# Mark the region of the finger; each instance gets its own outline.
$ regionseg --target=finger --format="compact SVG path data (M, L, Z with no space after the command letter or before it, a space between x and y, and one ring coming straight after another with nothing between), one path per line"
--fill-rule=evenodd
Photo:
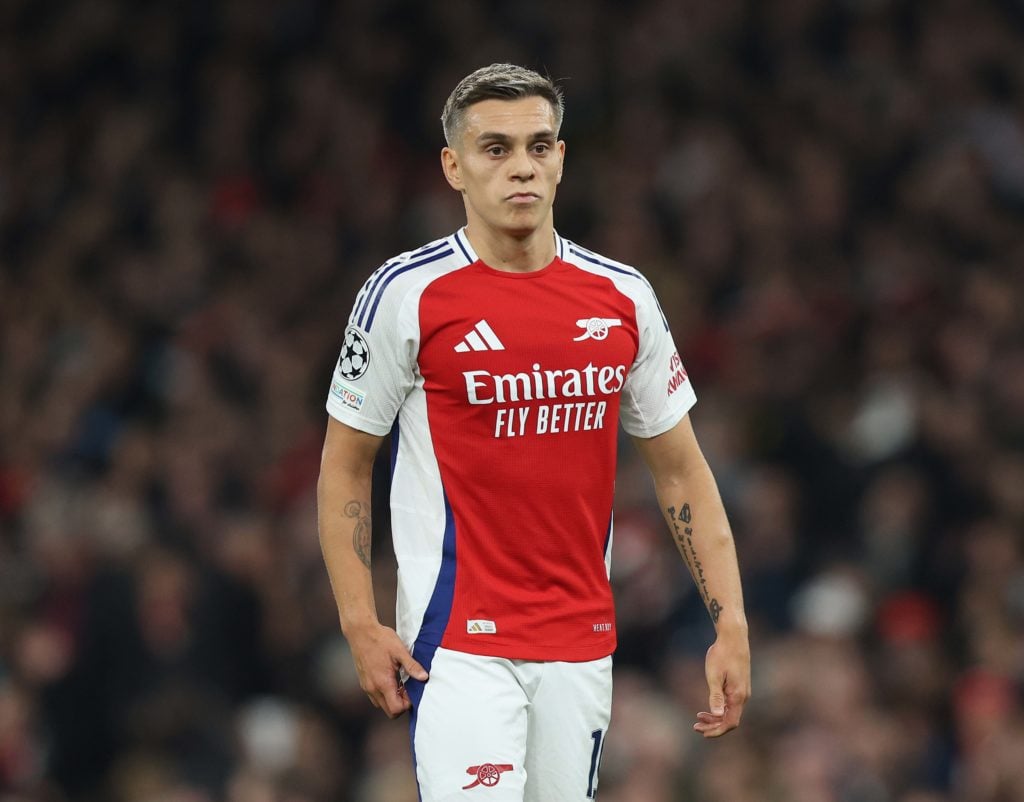
M698 721L693 725L693 729L703 734L717 730L722 726L722 721Z
M703 736L703 737L708 739L721 737L736 727L734 726L728 726L723 724L712 728L702 729L698 730Z
M411 705L408 699L404 699L396 694L391 698L389 703L385 710L389 718L396 718L402 715L410 709Z
M705 660L705 674L709 692L709 701L710 711L713 715L720 716L725 714L725 682L726 678L720 665L714 643L708 650Z
M692 728L697 732L703 734L719 727L724 719L722 716L715 716L707 712L703 711L697 714L697 719Z
M706 738L714 738L719 737L734 728L723 722L718 722L703 724L699 722L693 725L694 730L702 735Z
M737 701L733 702L730 698L730 702L726 706L726 714L723 722L730 730L738 726L742 717L744 706L742 702Z
M392 718L400 716L411 707L411 703L405 691L404 685L401 684L396 677L391 677L382 690L383 709Z
M384 671L378 673L364 685L363 689L374 706L382 710L391 718L401 714L404 709L399 701L398 681L396 676L391 672Z
M708 679L710 713L715 716L721 717L725 714L726 704L723 679L716 673L709 672Z
M383 697L379 706L388 717L393 719L401 715L406 709L396 695Z
M727 683L725 688L726 704L725 723L731 729L737 727L740 722L744 711L745 705L750 696L749 687L745 684Z
M411 677L417 680L424 681L428 680L428 674L419 662L418 662L406 651L400 658L400 664L403 670Z
M734 708L727 707L725 715L720 718L703 722L700 721L694 725L694 729L702 734L706 738L716 738L725 734L734 729L738 726L742 712L741 707Z

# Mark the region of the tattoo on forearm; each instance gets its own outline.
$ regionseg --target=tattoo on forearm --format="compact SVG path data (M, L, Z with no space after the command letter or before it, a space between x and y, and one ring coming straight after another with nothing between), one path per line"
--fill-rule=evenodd
M354 550L361 561L369 570L371 566L371 560L372 530L370 505L353 500L346 503L344 510L345 517L354 520L354 525L352 541Z
M718 623L723 607L716 598L711 598L709 594L702 564L697 554L693 541L692 513L689 503L684 503L680 509L670 506L666 508L677 545L698 588L707 609L714 623Z

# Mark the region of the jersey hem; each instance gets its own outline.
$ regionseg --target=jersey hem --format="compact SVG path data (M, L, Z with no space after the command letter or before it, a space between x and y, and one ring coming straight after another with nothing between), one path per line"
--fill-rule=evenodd
M350 412L344 407L328 401L326 405L327 412L336 420L360 431L379 436L387 435L392 430L392 425L375 423Z
M639 437L645 439L652 438L670 430L682 420L696 404L696 399L694 396L691 401L684 407L678 410L673 414L650 426L644 427L642 431L635 430L628 428L623 423L623 428L630 436Z
M554 645L544 645L504 644L491 641L484 643L462 643L454 644L443 642L438 647L453 651L489 657L546 662L586 662L603 658L614 653L617 645L614 635L611 639L603 640L598 643L575 647L569 647L564 644Z

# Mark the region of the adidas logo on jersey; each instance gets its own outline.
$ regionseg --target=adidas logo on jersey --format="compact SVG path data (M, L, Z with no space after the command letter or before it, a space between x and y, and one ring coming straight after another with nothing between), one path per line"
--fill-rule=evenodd
M463 353L471 351L495 351L506 350L504 345L485 320L481 320L474 327L454 348L455 352Z

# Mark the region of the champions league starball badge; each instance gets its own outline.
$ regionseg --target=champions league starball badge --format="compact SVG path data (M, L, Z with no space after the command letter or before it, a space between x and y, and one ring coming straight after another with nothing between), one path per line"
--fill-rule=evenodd
M339 370L343 378L350 380L355 380L361 377L367 369L369 361L369 351L366 341L356 328L350 326L346 331L338 363Z

